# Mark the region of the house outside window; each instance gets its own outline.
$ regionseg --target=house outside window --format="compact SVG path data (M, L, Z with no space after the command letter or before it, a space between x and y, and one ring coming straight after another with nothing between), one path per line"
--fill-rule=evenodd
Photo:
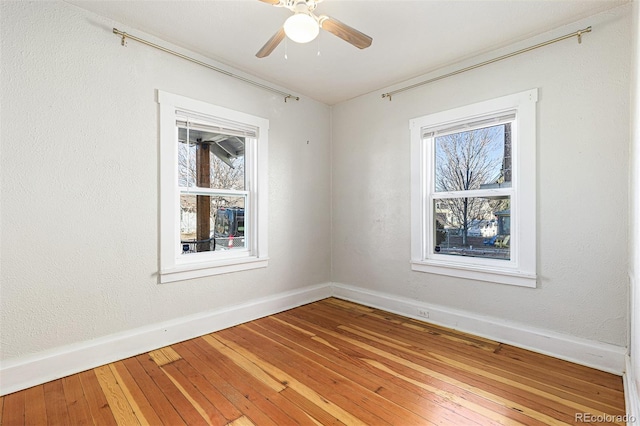
M257 268L267 266L267 166L268 120L184 97L159 91L160 118L161 188L161 259L160 282L168 282Z
M524 92L417 118L410 121L412 156L412 270L506 284L536 287L535 179L536 113L537 89Z

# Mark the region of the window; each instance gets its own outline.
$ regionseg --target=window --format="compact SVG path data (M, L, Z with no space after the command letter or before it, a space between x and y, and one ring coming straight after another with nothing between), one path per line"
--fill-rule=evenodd
M536 113L537 89L417 118L410 121L412 170L412 250L412 270L499 283L532 287L536 286L536 175Z
M267 266L267 162L268 120L180 96L159 91L160 117L161 191L161 215L160 282L169 282Z

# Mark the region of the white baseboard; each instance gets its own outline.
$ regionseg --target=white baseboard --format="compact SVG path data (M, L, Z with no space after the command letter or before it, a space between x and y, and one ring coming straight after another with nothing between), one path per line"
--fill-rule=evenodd
M516 323L447 308L389 294L360 288L333 282L333 296L423 321L432 323L472 334L576 363L619 375L625 371L625 362L626 348L579 338L547 330L529 327ZM430 317L419 316L417 311L426 311Z
M466 332L620 375L625 371L625 348L578 338L545 330L537 329L474 314L425 303L389 294L336 283L316 285L250 301L244 303L127 331L3 362L0 366L0 395L4 395L149 351L293 308L332 296ZM625 378L626 393L636 396L633 414L638 418L637 389L627 374ZM418 310L428 312L429 319L418 315Z
M321 284L278 294L219 309L127 331L15 359L2 362L0 369L0 395L4 395L73 374L193 338L319 300L326 298L331 296L331 285Z
M624 387L626 413L628 420L632 419L635 421L629 421L626 423L630 425L640 420L640 395L638 391L637 383L634 370L631 364L631 359L627 354L626 359L626 366L625 373L623 377Z

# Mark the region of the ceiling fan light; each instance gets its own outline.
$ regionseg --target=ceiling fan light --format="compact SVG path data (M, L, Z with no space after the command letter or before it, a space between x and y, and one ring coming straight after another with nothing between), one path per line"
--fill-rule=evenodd
M315 39L319 32L319 27L315 19L311 16L305 13L296 13L287 19L284 24L284 30L286 35L293 41L299 43L306 43Z

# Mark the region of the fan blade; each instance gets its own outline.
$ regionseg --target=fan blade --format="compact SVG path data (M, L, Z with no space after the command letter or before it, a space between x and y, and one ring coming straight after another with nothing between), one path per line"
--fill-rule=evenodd
M281 0L258 0L269 4L275 5L281 2L279 1Z
M333 18L326 16L321 16L319 19L319 24L321 28L333 34L360 49L368 48L372 42L372 38L361 32Z
M256 54L256 57L263 58L271 54L274 49L278 46L285 36L284 28L282 26L265 44Z

